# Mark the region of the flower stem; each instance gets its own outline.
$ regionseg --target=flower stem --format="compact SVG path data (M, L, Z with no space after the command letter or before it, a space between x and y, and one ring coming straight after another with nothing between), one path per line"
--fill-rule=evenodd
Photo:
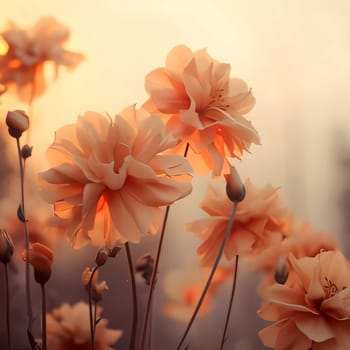
M158 266L160 258L160 255L162 247L164 236L166 226L170 208L169 204L166 208L163 224L161 232L160 237L157 253L154 266L152 273L151 281L148 299L146 310L145 318L143 326L142 336L141 341L141 348L139 349L143 350L145 345L146 336L148 323L152 301L156 278Z
M222 255L227 241L230 235L232 228L237 208L238 202L234 202L234 203L230 218L225 231L223 240L218 253L215 260L207 281L192 316L182 337L176 349L179 350L183 343L199 311L208 290Z
M46 350L47 348L47 342L46 320L46 297L45 286L42 282L41 286L42 302L42 350Z
M131 253L129 244L126 241L125 245L127 256L132 286L133 309L132 328L130 339L129 350L134 350L135 348L136 337L137 327L137 319L138 313L137 304L137 300L136 285L135 276Z
M90 328L91 344L91 350L94 350L95 348L95 326L96 321L94 321L94 319L92 307L92 283L93 277L96 272L97 271L99 266L98 265L94 267L94 268L89 279L88 286L89 309ZM96 304L95 307L96 309Z
M24 163L22 159L20 143L19 138L16 138L16 140L19 162L20 177L21 199L21 208L23 216L24 231L25 237L25 243L26 255L29 256L29 234L28 225L25 213L24 187ZM27 314L28 318L28 331L32 334L32 327L33 317L31 297L30 278L29 274L30 272L30 267L28 259L26 259L25 266L26 266L25 271L26 293Z
M8 264L5 264L5 274L6 292L6 316L7 332L8 350L11 350L11 346L10 327L10 300L9 287L8 268Z
M235 291L236 286L237 278L238 267L239 255L236 255L235 260L235 268L233 282L230 299L228 310L225 322L224 330L222 338L221 345L220 349L223 350L225 341L226 341L226 335L230 317L232 307Z

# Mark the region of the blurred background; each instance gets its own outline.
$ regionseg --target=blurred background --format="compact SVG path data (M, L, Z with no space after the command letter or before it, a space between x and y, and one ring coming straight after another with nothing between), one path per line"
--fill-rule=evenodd
M166 55L174 45L184 44L195 50L205 47L212 57L231 64L231 76L246 80L257 100L255 108L247 115L260 134L262 146L254 146L238 165L242 179L249 177L256 185L271 184L278 188L285 205L318 230L333 232L349 258L350 208L350 2L346 0L331 1L323 0L245 0L170 1L166 0L77 0L73 1L27 0L0 1L0 31L5 30L11 20L23 27L33 25L39 17L50 15L71 28L71 39L65 48L82 53L87 57L72 73L62 69L58 80L51 82L46 94L34 100L31 136L33 155L27 165L31 184L26 185L29 202L36 197L35 174L48 168L44 152L53 141L55 130L67 123L75 122L77 116L88 110L114 115L133 102L141 105L147 97L144 87L144 76L153 69L164 65ZM196 256L197 240L183 229L181 224L204 215L198 207L211 177L194 178L194 193L172 209L154 303L154 350L174 348L186 325L165 318L161 309L166 297L162 291L162 283L167 271L176 268L198 268ZM241 265L227 348L244 349L263 349L256 334L265 324L255 315L261 303L255 292L257 276L252 276L246 267ZM73 252L67 243L61 243L56 252L53 277L49 283L48 310L65 302L73 303L88 298L81 283L81 272L85 266L92 266L96 249L88 248ZM101 279L107 279L110 289L103 298L102 305L114 305L105 309L104 316L110 320L110 328L123 328L126 334L114 348L126 350L128 342L126 317L131 314L130 286L125 253L121 253L101 270ZM20 196L14 142L4 131L1 140L1 164L2 228L9 224L8 216L16 212ZM215 349L220 339L230 283L222 288L210 314L197 321L189 337L190 349ZM8 109L28 109L14 95L6 94L1 98L0 113L2 126ZM145 239L143 246L132 247L135 259L147 251L154 252L157 237ZM44 204L39 206L28 203L27 215L41 216L53 209ZM140 308L143 312L147 288L139 279ZM18 311L18 325L25 319L24 307L13 301L13 309ZM21 267L13 264L18 276L12 281L14 287L22 283ZM26 340L18 338L17 349L25 349ZM3 311L1 307L0 331L4 332ZM14 299L24 297L18 288ZM49 241L51 232L45 232Z

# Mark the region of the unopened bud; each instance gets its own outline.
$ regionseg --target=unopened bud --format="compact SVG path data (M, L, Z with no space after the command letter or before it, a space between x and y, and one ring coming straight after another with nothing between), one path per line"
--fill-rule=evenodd
M26 251L23 251L22 256L24 261L28 260L29 263L33 266L34 270L34 275L36 282L43 285L48 281L51 275L51 267L53 263L54 255L52 250L46 246L40 243L33 243L31 249L28 250L28 255Z
M224 176L226 180L226 192L229 199L233 202L239 202L243 200L245 196L245 188L235 167L233 166L229 163L230 167L230 174L225 174Z
M119 252L121 249L121 247L116 246L111 249L109 249L109 254L108 252L109 257L110 257L114 258Z
M10 236L7 232L6 230L0 229L0 260L3 264L7 264L9 263L14 252L14 245L12 240Z
M139 258L136 263L135 268L136 272L142 273L142 276L145 281L146 285L150 285L153 272L154 264L154 259L152 255L148 253Z
M24 111L20 110L16 110L14 111L10 111L7 113L6 120L6 125L7 123L9 133L12 137L17 138L21 137L22 133L28 129L29 127L29 118L25 113Z
M109 250L106 248L101 248L97 253L95 260L95 262L97 266L101 266L105 264L109 256Z
M26 144L22 147L21 151L21 155L23 159L27 159L27 158L31 157L32 153L32 151L33 147Z
M277 262L275 274L275 281L280 284L284 284L287 281L288 277L288 267L287 262L285 257L281 256L280 256Z

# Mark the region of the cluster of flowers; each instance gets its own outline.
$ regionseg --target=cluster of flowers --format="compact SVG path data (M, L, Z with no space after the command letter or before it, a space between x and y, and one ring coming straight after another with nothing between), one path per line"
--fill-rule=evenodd
M56 216L60 218L73 248L80 248L89 244L100 247L95 269L85 269L82 279L96 303L107 286L106 282L97 282L97 269L108 257L115 256L114 246L141 242L144 236L157 233L166 221L168 210L164 218L164 208L189 195L192 189L191 180L192 173L212 172L213 180L201 205L207 217L187 223L186 229L198 236L201 242L197 252L202 266L210 268L217 258L235 206L235 218L223 251L227 261L239 256L247 258L253 269L263 271L264 278L257 290L265 300L259 312L260 317L275 323L259 332L259 336L265 345L275 349L343 349L350 345L350 310L347 304L350 294L349 263L340 252L331 236L317 232L297 219L281 204L277 189L269 185L259 189L248 179L242 184L232 165L254 144L260 144L258 133L245 116L255 105L255 99L245 81L230 77L230 65L214 60L205 50L191 51L187 46L177 46L168 54L165 66L154 70L146 76L145 83L149 98L141 107L129 106L113 117L89 111L79 116L76 123L64 126L56 132L55 139L47 153L51 168L39 174L39 184L43 197L54 206ZM16 28L2 34L9 45L8 53L0 59L0 84L35 85L38 94L36 79L38 71L45 60L52 60L58 64L70 65L81 59L81 55L71 55L59 46L66 38L68 34L57 35L54 28L48 29L48 22L41 21L36 29L28 33ZM47 315L47 339L50 350L72 348L90 343L89 308L87 304L79 303L72 307L65 304ZM185 275L175 276L181 289L168 291L174 300L165 308L168 314L182 321L197 302L200 294L196 286L183 283ZM41 245L33 244L23 257L33 265L37 282L44 284L50 276L53 253ZM93 328L96 349L107 349L119 339L123 332L106 328L107 320L101 320ZM22 132L28 128L25 114L16 111L9 113L7 123L10 129ZM221 266L216 272L208 294L213 298L218 288L234 271ZM8 235L2 235L0 243L1 261L7 264L9 251ZM84 313L87 319L80 323L81 332L77 333L73 326L75 318ZM239 201L233 194L239 187L244 193L238 191ZM101 314L101 309L96 307L95 314ZM223 172L226 176L226 184L222 177Z

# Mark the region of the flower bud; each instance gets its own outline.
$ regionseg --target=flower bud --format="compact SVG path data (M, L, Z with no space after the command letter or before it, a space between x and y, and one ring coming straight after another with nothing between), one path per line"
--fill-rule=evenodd
M92 274L93 271L88 267L87 267L83 270L82 275L82 281L87 291L89 291L89 283L91 279L91 295L93 300L97 302L101 300L102 298L102 293L107 290L109 289L107 284L106 281L98 282L98 272L97 270L95 271L93 277Z
M109 249L109 255L108 253L109 257L110 257L114 258L119 252L121 249L121 247L116 246L111 249Z
M235 167L233 166L229 163L230 167L230 174L225 174L224 176L226 180L226 192L229 199L233 202L239 202L243 200L245 196L245 188Z
M151 280L154 266L154 259L152 255L148 253L139 258L136 263L135 268L136 272L142 273L142 276L145 281L146 285L150 285Z
M109 250L106 248L101 248L97 253L95 260L95 262L97 266L101 266L105 264L109 256Z
M287 281L288 277L288 267L287 262L285 257L281 256L280 256L277 262L277 264L275 272L275 281L280 284L284 284Z
M32 153L32 151L33 147L26 144L22 147L21 151L21 155L23 159L27 159L27 158L31 157Z
M40 243L33 243L31 247L28 252L28 256L26 251L22 251L22 257L24 261L28 261L34 268L34 276L36 281L40 284L45 284L49 279L51 275L51 267L54 259L54 255L52 250L46 246Z
M12 240L10 236L7 232L6 230L0 229L0 261L4 264L5 264L9 263L13 254L14 250L14 245Z
M29 127L29 118L25 113L24 111L20 110L16 110L14 111L10 111L7 113L6 120L6 125L7 123L9 133L12 137L17 138L21 137L22 133L28 129Z

